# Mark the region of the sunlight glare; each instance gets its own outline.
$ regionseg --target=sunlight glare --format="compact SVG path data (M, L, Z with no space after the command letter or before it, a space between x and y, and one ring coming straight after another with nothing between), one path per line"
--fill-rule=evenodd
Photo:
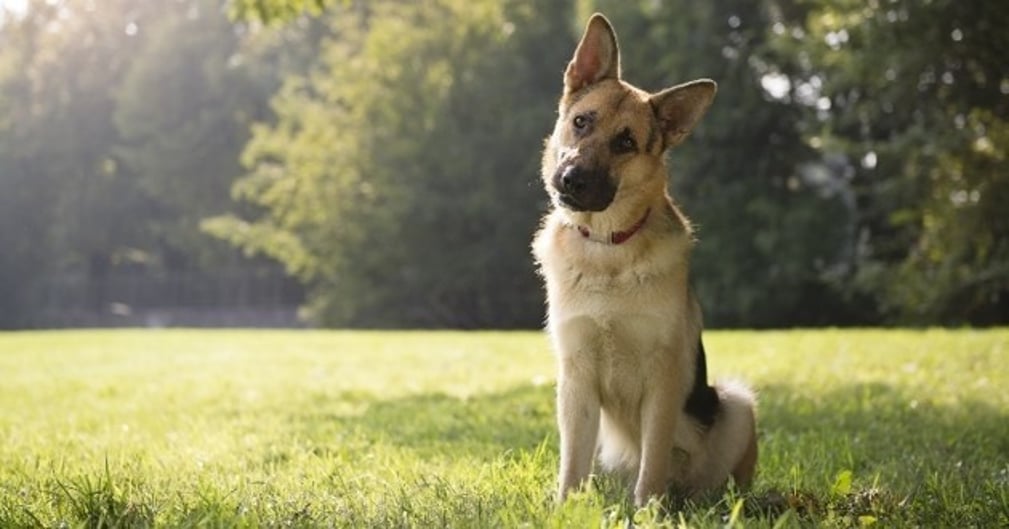
M0 11L8 11L12 12L16 14L23 14L27 8L27 4L28 0L0 0Z

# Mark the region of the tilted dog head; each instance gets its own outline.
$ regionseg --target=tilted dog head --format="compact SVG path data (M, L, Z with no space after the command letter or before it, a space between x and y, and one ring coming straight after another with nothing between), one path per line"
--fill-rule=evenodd
M595 14L590 20L564 76L564 89L557 123L544 151L542 176L548 192L556 205L577 212L603 212L616 201L647 201L648 197L665 196L665 172L662 158L666 150L682 141L707 110L715 94L716 85L712 80L702 79L669 88L656 93L648 93L621 80L619 48L614 30L603 15Z

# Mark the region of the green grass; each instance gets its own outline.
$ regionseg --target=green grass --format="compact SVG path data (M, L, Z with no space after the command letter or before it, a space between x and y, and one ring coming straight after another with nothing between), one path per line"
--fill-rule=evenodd
M708 332L706 343L714 376L744 376L760 390L760 469L754 488L697 502L633 511L622 487L605 477L561 507L552 505L558 446L553 417L553 358L541 333L150 331L37 332L0 334L0 527L318 527L623 527L632 523L642 527L944 526L1006 527L1009 523L1009 331L828 331Z

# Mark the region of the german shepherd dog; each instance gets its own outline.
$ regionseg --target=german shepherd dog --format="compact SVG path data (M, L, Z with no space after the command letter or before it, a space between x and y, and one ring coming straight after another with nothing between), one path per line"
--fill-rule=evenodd
M739 381L708 386L700 308L688 285L689 256L694 241L690 224L668 195L664 154L686 137L712 103L717 84L704 78L650 94L622 80L617 36L604 15L593 15L565 73L556 127L546 141L542 161L542 178L553 205L533 241L533 252L546 285L548 308L546 327L558 357L557 411L560 437L559 501L589 477L597 453L602 467L633 482L633 499L639 506L672 490L691 496L724 485L731 476L740 487L750 483L757 459L754 394Z

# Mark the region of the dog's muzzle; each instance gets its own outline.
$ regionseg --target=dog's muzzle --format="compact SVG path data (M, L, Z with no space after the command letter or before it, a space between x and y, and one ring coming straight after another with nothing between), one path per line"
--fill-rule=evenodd
M574 164L559 168L552 178L552 185L557 192L558 200L564 207L576 211L603 211L610 205L616 193L616 188L605 170L588 170Z

